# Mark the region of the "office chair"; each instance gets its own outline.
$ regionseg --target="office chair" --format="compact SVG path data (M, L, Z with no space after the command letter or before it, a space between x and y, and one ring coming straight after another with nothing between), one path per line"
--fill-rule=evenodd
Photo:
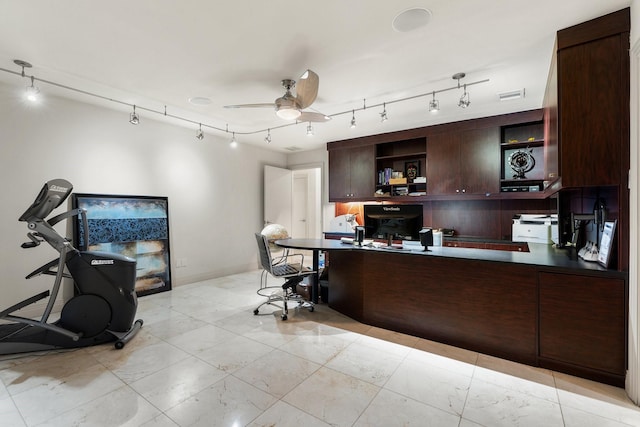
M282 308L281 320L287 320L288 316L288 302L294 302L298 304L295 308L305 307L313 313L314 309L314 304L306 300L295 292L296 285L303 281L304 277L315 272L303 266L304 258L304 254L291 254L287 251L283 252L283 255L273 257L270 250L268 237L259 233L255 233L259 251L261 265L263 269L258 295L267 297L267 301L260 304L254 311L254 315L258 315L260 307L266 304L274 305L278 307ZM267 280L269 275L278 278L286 279L284 283L281 287L267 286ZM265 293L268 289L275 290L280 289L281 292L273 291L269 294ZM282 302L282 306L278 305L277 302Z

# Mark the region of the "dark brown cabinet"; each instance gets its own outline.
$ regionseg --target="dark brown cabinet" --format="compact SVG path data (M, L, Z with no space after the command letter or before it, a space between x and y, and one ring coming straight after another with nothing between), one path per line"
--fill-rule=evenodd
M500 165L500 128L493 127L454 132L440 133L429 136L427 142L427 157L428 161L427 178L427 194L432 195L446 195L457 194L480 195L493 194L499 192Z
M616 375L623 383L625 371L626 339L625 333L626 317L625 282L623 279L542 272L539 275L539 354L541 365L554 369L563 366L565 371L572 368L592 371L594 377Z
M546 99L547 113L553 116L549 118L548 126L551 137L550 154L558 156L548 164L547 179L561 176L563 187L609 186L625 182L628 169L629 148L629 39L630 21L629 8L585 23L559 31L557 37L557 51L550 75Z
M375 191L375 146L369 145L359 147L338 149L329 151L329 201L346 201L367 200L372 199Z

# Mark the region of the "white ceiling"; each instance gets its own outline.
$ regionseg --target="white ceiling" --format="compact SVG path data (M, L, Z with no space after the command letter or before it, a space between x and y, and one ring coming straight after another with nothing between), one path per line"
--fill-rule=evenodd
M142 107L163 111L203 124L206 135L204 143L230 139L224 132L208 129L207 125L236 132L239 143L255 144L280 151L292 146L302 150L316 149L330 141L541 107L556 31L629 6L632 0L326 0L319 2L272 0L213 1L209 0L116 0L104 1L72 0L0 0L0 68L21 71L12 61L19 58L34 64L27 74ZM223 105L271 102L285 93L279 82L285 78L297 79L308 67L320 75L319 95L312 108L327 115L348 111L326 123L314 124L315 136L306 137L306 123L280 128L276 127L288 123L276 117L272 109L224 109ZM468 87L472 105L464 110L456 105L462 91L454 90L437 95L442 110L434 115L426 110L431 96L387 105L388 121L381 124L378 104L456 86L452 74L465 71L464 84L487 79L491 81ZM400 12L411 7L425 7L433 13L427 26L402 34L391 27L392 19ZM68 96L123 111L123 120L127 120L130 107L38 83L44 95ZM499 102L497 93L525 88L527 96L518 100ZM27 82L14 74L2 72L0 81L23 89ZM190 104L187 99L197 96L208 97L213 102L205 107ZM170 120L162 116L138 109L142 120ZM363 108L365 98L368 109L355 112L358 127L350 129L351 110ZM272 143L263 142L267 132L250 133L271 128ZM195 130L197 125L171 120Z

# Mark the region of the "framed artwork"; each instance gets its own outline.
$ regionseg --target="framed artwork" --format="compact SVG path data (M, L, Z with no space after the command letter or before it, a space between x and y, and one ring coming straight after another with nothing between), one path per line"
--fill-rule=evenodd
M79 194L73 193L72 198L73 209L86 209L89 233L88 238L84 234L80 218L74 221L73 234L75 244L80 250L101 251L121 254L137 260L135 291L140 296L166 291L171 289L168 201L167 197Z
M411 183L416 177L420 176L420 161L418 160L415 160L411 161L405 162L405 170L404 172L408 182Z
M599 247L598 262L600 264L606 268L608 268L609 261L611 256L611 251L613 243L614 237L617 221L605 221Z

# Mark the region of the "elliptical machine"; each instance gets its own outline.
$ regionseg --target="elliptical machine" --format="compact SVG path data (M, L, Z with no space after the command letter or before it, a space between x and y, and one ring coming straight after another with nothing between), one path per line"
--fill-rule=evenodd
M64 179L55 179L45 183L32 205L20 216L19 221L27 222L29 241L22 244L22 248L34 248L44 241L48 243L60 253L59 257L45 264L27 275L26 280L42 274L55 276L53 288L27 299L0 312L0 320L11 322L0 325L0 354L8 354L55 349L85 347L115 341L115 349L122 349L140 329L143 323L141 319L134 321L137 308L137 297L135 291L136 263L134 259L117 254L93 251L80 251L52 227L62 220L77 216L81 219L86 243L88 239L88 223L85 209L74 209L45 220L48 215L65 201L73 190L72 184ZM65 303L57 321L50 323L48 321L64 277L74 280L75 295ZM40 319L36 320L11 314L48 296L48 302Z

